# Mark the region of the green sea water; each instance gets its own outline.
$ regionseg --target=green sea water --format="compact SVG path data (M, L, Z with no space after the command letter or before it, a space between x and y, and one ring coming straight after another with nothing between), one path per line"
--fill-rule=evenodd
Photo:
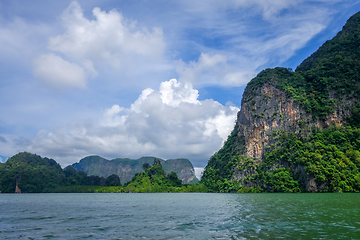
M360 239L360 194L222 194L190 193L152 194L0 194L0 239Z

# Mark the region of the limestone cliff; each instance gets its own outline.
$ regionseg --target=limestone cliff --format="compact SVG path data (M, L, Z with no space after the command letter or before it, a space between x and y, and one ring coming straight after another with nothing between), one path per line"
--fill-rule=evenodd
M238 137L245 139L239 146L245 148L244 154L250 157L261 159L264 155L266 146L270 145L276 142L272 136L275 131L284 131L304 134L309 135L311 128L316 127L321 130L331 125L341 126L345 120L350 114L350 110L343 104L339 104L334 108L334 112L323 119L315 118L291 98L286 97L286 93L273 86L276 84L267 83L256 89L251 89L256 91L251 93L251 98L247 88L243 95L243 100L241 105L241 109L238 114L236 127L237 126ZM348 101L346 106L352 106L356 103L353 101ZM329 96L329 100L333 99Z
M123 184L129 181L134 177L136 173L143 171L143 164L146 163L153 164L155 157L143 157L139 159L129 159L127 158L123 159L119 158L111 160L106 159L98 156L89 156L82 159L77 163L72 164L71 166L78 171L83 171L89 175L94 175L104 177L106 178L112 174L118 175L122 184ZM168 174L174 171L183 184L193 183L197 183L198 181L195 175L194 169L191 163L188 159L171 159L167 160L159 159L163 167L164 171Z
M265 154L270 152L278 143L278 138L276 138L278 132L288 132L297 134L300 136L308 138L311 134L314 127L320 131L330 126L342 126L351 113L350 108L355 105L356 101L346 101L336 104L332 113L322 118L314 118L312 114L306 111L300 104L295 102L293 97L287 97L285 92L277 88L276 83L266 83L255 89L246 89L244 93L240 111L239 111L236 124L236 130L238 139L242 139L242 141L237 143L239 148L242 149L242 154L253 159L257 165L263 162ZM305 172L303 166L294 166L286 162L279 162L267 170L276 168L292 166L296 171L301 173L303 181L306 191L318 191L314 178ZM252 188L258 181L244 181L247 177L252 175L256 172L255 168L249 171L249 169L241 170L236 166L232 175L231 179L239 180L241 184ZM329 95L329 101L334 99ZM265 183L260 185L266 187Z
M360 191L360 119L360 12L349 19L343 29L331 40L326 42L294 71L285 68L265 69L252 79L245 89L235 127L225 144L209 161L201 181L212 190L221 192L244 191L244 187L250 188L254 191L286 192L301 191L313 192L322 191Z

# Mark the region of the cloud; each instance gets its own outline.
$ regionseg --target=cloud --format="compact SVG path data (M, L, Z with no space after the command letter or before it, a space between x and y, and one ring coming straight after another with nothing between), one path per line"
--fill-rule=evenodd
M204 167L208 159L223 143L234 126L238 108L233 106L224 106L213 100L209 99L202 101L198 100L198 91L189 83L183 83L172 79L161 84L158 91L151 89L144 90L130 108L125 108L116 104L109 108L104 110L101 118L84 121L74 121L67 126L50 132L42 130L38 134L27 147L27 151L34 152L56 159L64 164L70 164L77 161L87 155L96 154L111 158L120 157L129 157L133 158L148 155L161 157L165 159L183 157L189 158L195 166ZM79 159L73 159L77 155Z
M68 62L57 56L53 54L43 54L38 57L33 61L34 71L34 75L43 83L53 89L62 91L63 90L74 87L77 88L86 88L86 74L83 68L73 63Z
M41 23L36 24L27 22L26 20L16 16L15 18L8 22L2 20L0 16L0 60L5 60L6 62L15 60L19 64L20 62L24 62L28 63L28 59L34 56L46 43L43 38L51 32L51 28Z
M11 156L17 153L19 149L17 143L20 143L21 140L17 141L19 138L19 137L11 135L5 134L1 135L0 136L0 155L4 157L5 156ZM25 145L25 147L29 146L29 143Z
M195 2L187 2L190 14L197 15L198 21L193 21L193 28L197 29L196 42L196 48L201 50L198 60L191 60L187 62L180 60L176 62L176 70L181 81L189 81L196 85L231 86L243 86L253 78L257 73L265 68L279 66L294 56L298 50L304 48L308 42L325 29L331 19L331 11L328 6L313 7L312 3L301 0L295 1L275 0L277 1L263 0L248 1L242 0L235 0L226 2L214 1L206 8Z
M172 7L177 6L176 14L177 18L172 18L166 11L158 16L163 21L158 21L151 14L137 15L141 23L131 20L117 10L104 11L97 7L93 8L91 17L87 17L77 1L72 1L59 17L56 25L32 24L16 16L11 23L0 25L0 51L6 55L19 56L28 55L35 59L40 58L39 52L46 55L52 54L81 68L84 74L85 81L76 81L86 85L89 78L107 79L111 78L111 84L117 87L131 87L144 85L154 87L147 78L151 75L158 80L175 77L192 82L195 86L204 85L237 86L244 85L261 70L266 67L278 66L290 58L326 27L331 16L330 7L339 1L269 0L233 0L225 2L213 1L206 5L199 2L189 1L168 5ZM58 88L49 77L49 74L41 74L41 82L54 89ZM175 52L180 52L182 60L167 58ZM84 88L78 84L65 84L65 88ZM190 51L193 56L198 56L198 61L188 57ZM144 24L153 24L160 27L145 27ZM175 68L178 75L166 73L171 71L173 74ZM57 29L59 23L63 28ZM46 44L48 49L42 49Z
M196 61L192 61L187 64L186 64L181 60L178 61L176 70L180 76L180 79L185 81L196 82L203 73L208 71L215 72L222 66L226 64L227 60L226 56L220 54L216 54L212 55L205 53L201 53L201 54L197 62Z
M6 138L0 135L0 142L4 143L8 143L7 142Z
M200 180L201 180L202 174L204 170L204 168L194 167L196 177Z
M235 68L234 64L229 62L227 56L220 54L212 54L202 53L197 61L192 61L188 63L185 63L181 60L177 61L177 65L176 70L179 75L179 79L182 81L188 81L193 83L197 85L209 85L232 86L241 86L246 84L250 79L256 75L256 72L247 69L243 69L239 70Z
M94 63L98 65L104 62L111 65L118 70L126 70L126 66L128 66L141 57L150 59L161 58L164 50L165 44L163 40L163 34L161 29L154 27L151 31L144 27L139 27L135 21L131 21L125 18L122 14L115 10L106 12L97 7L92 10L95 20L90 20L84 17L82 7L74 0L63 13L60 17L63 26L65 30L64 34L49 39L49 49L56 52L59 52L80 62L86 61Z
M128 76L140 74L144 71L149 72L148 68L153 69L168 68L163 60L163 54L165 46L162 29L154 27L150 30L145 27L139 25L134 21L128 20L119 12L114 9L108 12L102 10L96 6L92 12L95 19L89 20L83 15L83 10L77 1L73 1L63 12L59 18L60 22L63 27L63 33L59 35L48 38L48 52L38 56L33 60L33 71L35 76L43 83L49 87L56 90L65 90L69 88L85 88L87 84L87 79L97 77L101 72L110 75L119 75L119 73L124 73ZM51 74L54 70L57 73Z
M23 137L16 137L12 139L12 143L19 148L23 148L29 146L31 144L31 140L27 138Z
M189 83L182 84L175 79L171 79L170 81L161 83L160 87L161 99L164 104L175 107L179 106L180 104L185 102L188 103L196 104L200 104L200 103L197 99L199 95L197 90L192 88L192 85Z
M232 0L233 5L237 8L250 8L255 6L260 10L264 20L272 22L275 21L280 20L282 15L285 15L289 12L286 10L294 10L294 9L302 11L304 7L314 8L314 4L323 2L329 4L334 4L342 0L295 0L291 1L285 0L255 0L251 1L243 0Z
M264 19L270 21L274 18L282 11L289 8L294 7L299 4L305 1L306 0L295 0L291 1L283 0L255 0L251 1L241 0L233 0L233 4L234 3L236 7L249 7L255 5L259 7L260 7L262 14Z
M92 12L96 20L89 20L84 17L82 7L74 0L60 17L66 32L50 39L49 48L75 58L88 58L92 59L99 58L111 60L119 58L123 54L130 52L144 56L148 56L161 55L164 48L163 35L161 28L153 28L151 32L145 28L138 28L136 22L125 19L122 14L114 10L108 12L102 11L99 7L94 8Z
M267 39L262 38L251 41L244 42L241 44L241 48L245 53L247 51L249 55L258 56L259 61L267 64L276 65L283 62L287 60L294 55L296 51L304 47L308 41L309 41L316 35L322 31L326 26L322 23L309 20L302 20L301 23L295 23L290 29L282 30L270 35Z

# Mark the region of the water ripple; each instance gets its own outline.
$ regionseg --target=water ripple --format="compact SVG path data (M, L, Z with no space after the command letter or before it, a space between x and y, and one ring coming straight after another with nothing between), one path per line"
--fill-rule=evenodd
M326 239L330 238L343 239L360 239L360 195L356 194L19 194L0 194L0 239L271 239L275 238L284 239Z

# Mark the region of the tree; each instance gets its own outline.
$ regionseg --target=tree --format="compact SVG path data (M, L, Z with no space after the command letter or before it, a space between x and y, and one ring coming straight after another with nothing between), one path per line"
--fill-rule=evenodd
M175 172L171 172L171 173L167 175L167 177L172 185L178 187L180 187L182 185L182 181L180 180Z
M105 181L105 185L108 186L121 186L120 179L118 175L114 174L113 174L109 176L108 176Z
M148 163L144 163L142 167L143 167L144 171L148 170L147 169L151 167L152 166Z
M91 175L92 176L88 176L87 179L87 185L102 186L106 185L105 184L105 179L106 178L102 177Z

